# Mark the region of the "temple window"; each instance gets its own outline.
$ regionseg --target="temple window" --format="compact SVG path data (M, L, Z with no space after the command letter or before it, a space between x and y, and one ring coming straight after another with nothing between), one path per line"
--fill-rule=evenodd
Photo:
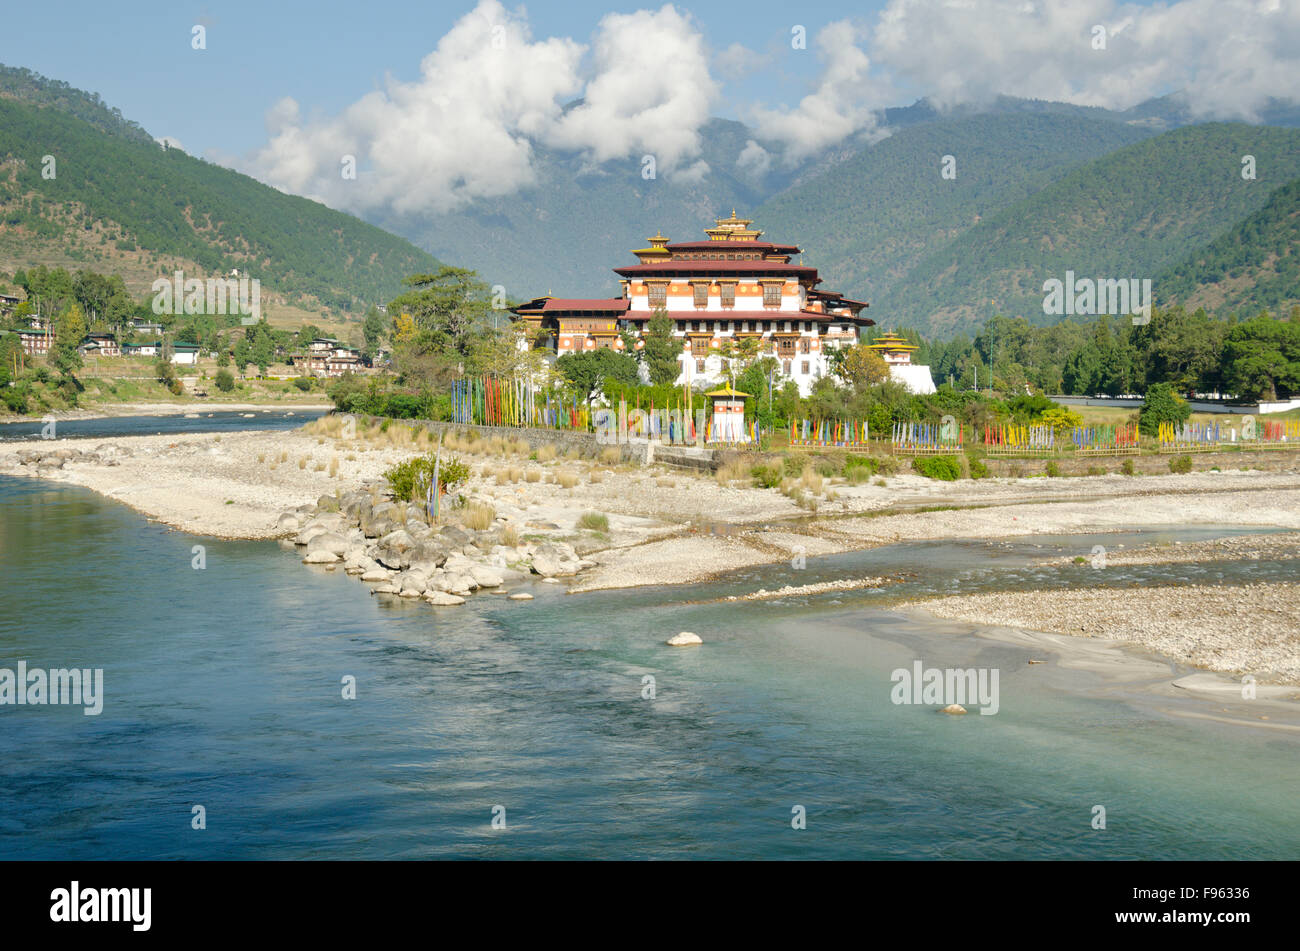
M660 283L648 285L648 300L651 308L666 306L667 298L667 285Z
M703 283L693 283L694 306L698 307L707 307L709 286Z
M763 287L763 303L765 307L779 307L781 302L781 285L775 284L765 284Z
M722 284L720 288L721 292L720 298L722 307L734 307L736 292L734 284Z
M705 373L705 360L699 358L696 362L696 373Z
M809 361L802 361L801 366L801 371L803 375L809 375Z

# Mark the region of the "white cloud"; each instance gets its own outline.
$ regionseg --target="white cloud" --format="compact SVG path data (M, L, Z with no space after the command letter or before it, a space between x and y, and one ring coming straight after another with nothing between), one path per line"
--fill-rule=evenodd
M534 39L523 9L507 10L499 0L484 0L460 18L424 59L414 81L391 80L332 117L305 118L294 99L282 99L266 112L268 143L238 165L277 187L355 211L379 208L414 214L451 210L479 198L506 196L535 182L535 144L581 153L592 172L608 161L654 155L658 174L670 180L698 182L707 174L701 130L722 98L719 79L742 79L756 68L802 52L773 51L761 56L736 41L713 54L692 17L673 6L603 16L587 44L571 38ZM844 141L871 141L887 131L877 125L881 108L927 94L941 106L986 101L1002 94L1121 109L1179 89L1196 115L1253 120L1268 97L1300 101L1300 0L1179 0L1147 6L1108 0L891 0L873 23L845 20L822 27L810 45L822 68L810 89L794 106L741 105L756 133L736 159L741 170L762 174L775 160L791 164ZM1093 26L1106 27L1106 50L1093 49ZM342 176L345 156L355 156L357 178ZM565 112L564 104L580 97L582 102Z
M606 15L597 26L594 53L595 75L587 84L582 104L567 112L543 137L550 145L583 151L598 162L635 154L654 154L658 171L670 176L698 153L701 143L699 129L708 120L719 89L709 73L707 53L701 36L688 19L669 4L659 10Z
M849 19L830 23L817 33L813 45L824 65L817 87L792 109L752 108L751 115L761 139L781 145L788 164L805 158L858 132L870 132L876 124L875 112L889 104L893 91L887 79L872 74L870 58L858 44L862 30Z
M535 41L521 11L508 12L497 0L482 0L475 9L461 18L422 62L419 79L410 82L388 81L382 91L370 92L333 118L304 122L293 99L282 99L267 112L268 144L244 163L253 174L284 190L357 211L382 206L399 213L444 212L476 199L508 195L534 182L533 142L584 153L592 163L653 153L659 174L698 180L708 168L693 162L701 147L699 127L708 120L717 92L699 31L673 7L603 17L594 33L593 70L585 82L580 67L586 47L567 37ZM356 179L342 175L347 156L355 159ZM580 95L584 101L566 113L562 105Z
M770 153L754 140L749 139L737 158L737 166L758 176L766 174L770 169L772 163Z
M1277 4L1271 0L1188 0L1147 6L1103 0L1047 0L1033 4L1017 0L983 0L977 5L948 0L892 0L881 13L869 50L879 66L906 80L941 105L985 101L1001 94L1123 109L1174 90L1185 90L1194 113L1205 116L1251 118L1268 97L1295 98L1300 94L1300 3ZM1093 49L1094 26L1105 27L1106 49Z

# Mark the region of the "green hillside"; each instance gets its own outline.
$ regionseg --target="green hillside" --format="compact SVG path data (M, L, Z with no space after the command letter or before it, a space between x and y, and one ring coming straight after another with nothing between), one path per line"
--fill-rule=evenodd
M1166 273L1156 284L1156 297L1163 302L1177 302L1187 307L1252 315L1264 308L1281 315L1300 304L1300 179L1296 179L1273 192L1264 207Z
M938 337L973 328L995 313L1023 316L1037 323L1053 321L1042 313L1043 282L1072 270L1079 277L1153 279L1263 206L1274 189L1300 174L1300 130L1217 123L1180 128L1125 148L1076 169L1034 195L1009 204L941 249L918 262L874 306L873 315ZM1258 180L1241 178L1241 156L1255 155Z
M1081 163L1140 140L1150 134L1145 129L1102 118L1089 118L1073 110L1057 113L1022 112L942 118L904 127L880 142L775 197L754 212L759 224L784 240L798 241L807 253L804 262L818 267L828 286L872 301L899 280L918 259L938 250L1009 203L1035 193ZM955 179L941 178L941 161L946 154L955 157Z
M640 156L593 166L581 156L534 145L536 185L498 199L480 199L462 211L405 218L372 213L372 221L429 249L433 254L455 260L475 269L491 284L502 283L512 297L526 299L553 290L557 295L590 296L617 294L619 285L612 268L634 262L628 251L646 246L646 239L660 230L675 240L698 240L714 217L728 214L734 206L743 215L788 181L792 173L773 170L760 174L737 167L736 160L753 133L739 122L712 119L703 132L703 158L709 169L698 181L684 182L660 171L654 179L643 178Z
M397 294L404 275L437 267L435 259L406 241L358 219L309 200L285 194L238 173L161 146L91 96L11 70L5 73L0 105L0 258L8 268L81 262L95 270L122 273L137 294L141 284L182 264L204 276L238 269L261 280L265 290L302 306L357 312L370 303L383 303ZM42 177L45 155L55 156L56 178Z

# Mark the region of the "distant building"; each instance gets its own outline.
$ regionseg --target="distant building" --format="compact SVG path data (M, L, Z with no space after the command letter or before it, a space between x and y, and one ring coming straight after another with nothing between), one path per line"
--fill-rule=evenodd
M30 330L18 331L25 353L32 356L39 355L44 355L48 353L52 342L52 337L47 331Z
M154 341L154 342L131 344L122 344L122 350L125 356L158 356L162 346L161 341Z
M114 334L89 334L83 340L78 349L84 354L112 357L121 356L122 351Z
M21 299L15 296L0 294L0 315L6 315L12 313L21 302Z
M198 361L198 357L200 348L198 344L178 343L172 344L172 350L171 363L179 365L196 365Z
M289 354L289 364L316 377L335 377L359 370L363 364L362 356L359 350L347 346L341 342L332 338L317 338L307 345L305 351Z
M868 345L868 349L874 350L880 354L888 366L892 380L902 383L910 392L920 395L931 394L936 391L929 366L912 364L912 354L918 347L899 335L891 332L882 335Z
M662 308L673 322L673 336L681 341L677 384L718 384L730 376L723 350L735 341L754 340L759 357L774 356L784 379L793 380L805 396L816 380L829 372L828 351L856 344L859 328L875 324L859 314L869 305L817 287L821 282L816 269L791 260L801 252L797 246L760 241L763 232L750 227L752 220L738 218L733 210L731 218L716 219L715 227L705 229L706 240L672 243L660 233L649 239L650 247L633 251L640 263L614 269L622 280L622 296L606 299L569 299L541 297L511 310L522 324L540 333L541 345L561 356L604 348L624 350L623 332L631 335L640 351L648 321Z
M164 332L164 328L160 323L137 318L127 321L132 332L152 336L161 336Z

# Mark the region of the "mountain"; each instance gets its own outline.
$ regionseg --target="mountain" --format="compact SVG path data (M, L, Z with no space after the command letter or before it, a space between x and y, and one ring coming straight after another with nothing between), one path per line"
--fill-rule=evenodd
M1081 278L1155 278L1265 205L1274 189L1300 174L1300 130L1227 123L1181 127L1123 148L1075 169L1034 194L1006 205L941 249L920 259L873 304L873 317L941 336L975 327L995 313L1026 317L1037 324L1053 321L1042 312L1043 282L1051 278L1063 280L1068 269ZM1242 179L1242 156L1254 155L1257 179Z
M502 284L512 298L527 299L552 291L561 296L604 296L618 293L619 284L611 268L636 261L627 252L646 246L646 239L660 229L675 240L703 239L702 229L735 207L740 213L753 208L792 178L794 171L744 168L736 160L753 134L741 123L715 118L703 129L703 160L709 168L698 180L684 181L660 170L653 179L643 178L640 157L593 165L578 155L533 145L536 185L496 200L479 200L463 210L441 214L404 217L371 213L372 221L421 245L437 256L455 259L476 270L491 284Z
M1263 308L1281 316L1300 304L1300 178L1274 190L1262 208L1164 274L1156 283L1158 299L1162 302L1180 303L1189 308L1203 307L1211 311L1233 311L1249 317Z
M805 251L804 263L816 266L829 287L873 302L904 276L917 260L937 251L1002 208L1062 178L1075 166L1150 136L1150 131L1107 118L1091 118L1071 106L1059 112L1033 111L934 117L911 121L885 139L769 200L753 213L759 225L783 240L797 242ZM948 154L955 160L955 179L941 177L941 163Z
M316 202L282 193L246 176L162 146L96 97L26 71L0 68L0 269L11 271L40 263L122 274L133 294L145 293L153 279L180 269L200 278L239 269L262 282L264 299L304 311L304 315L358 313L371 303L382 304L398 293L403 276L437 268L438 261L406 240Z

